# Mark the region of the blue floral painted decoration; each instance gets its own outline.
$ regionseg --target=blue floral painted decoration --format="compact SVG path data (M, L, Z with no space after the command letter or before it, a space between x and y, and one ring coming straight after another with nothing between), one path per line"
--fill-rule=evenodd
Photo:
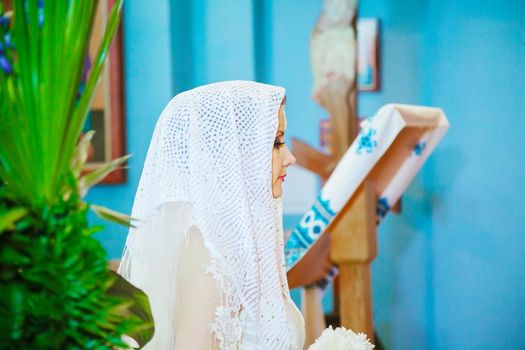
M418 142L414 147L412 152L414 156L419 156L422 154L426 147L426 143L424 142Z
M379 218L384 218L391 208L390 204L388 203L388 199L385 197L381 197L378 201L377 205L376 212Z
M293 231L285 246L285 254L287 267L293 266L308 250L315 241L320 236L336 214L337 213L330 208L330 204L328 200L323 200L319 195L316 201L308 212L303 217L300 222Z
M376 139L375 137L377 133L376 129L372 128L369 129L361 131L358 137L358 147L356 151L357 154L359 155L364 151L369 154L376 148L378 144Z

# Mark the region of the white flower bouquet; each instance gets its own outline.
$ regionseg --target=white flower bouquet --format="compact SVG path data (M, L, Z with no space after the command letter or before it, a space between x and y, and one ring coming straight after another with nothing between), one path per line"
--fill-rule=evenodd
M355 334L352 330L341 327L334 329L330 325L329 328L325 329L319 338L316 339L315 343L310 346L307 350L371 350L375 347L370 342L366 334L362 333Z

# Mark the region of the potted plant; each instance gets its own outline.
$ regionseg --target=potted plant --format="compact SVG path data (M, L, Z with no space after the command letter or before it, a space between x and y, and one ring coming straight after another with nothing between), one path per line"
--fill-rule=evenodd
M14 0L11 5L6 0L0 3L0 344L6 349L113 349L128 346L123 341L122 335L132 336L141 346L152 337L153 323L146 295L108 269L106 252L93 235L101 227L89 227L86 213L91 209L106 218L127 224L131 218L102 207L87 204L82 199L88 188L126 161L127 156L104 165L90 173L82 175L82 169L87 157L87 151L92 132L79 139L95 87L103 70L110 43L118 27L123 0L117 0L109 16L103 38L86 81L81 81L98 0Z

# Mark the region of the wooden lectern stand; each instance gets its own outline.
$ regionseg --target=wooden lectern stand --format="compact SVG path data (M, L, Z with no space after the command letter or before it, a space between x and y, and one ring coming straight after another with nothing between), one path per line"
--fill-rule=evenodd
M351 329L355 332L365 332L374 343L374 332L372 316L371 278L370 265L377 255L377 228L376 205L377 201L373 182L366 181L328 227L326 231L312 247L301 263L288 272L288 277L290 288L308 285L317 282L316 277L320 273L315 269L320 265L318 261L324 261L328 258L339 267L339 279L338 298L340 322L341 326Z
M309 221L302 221L293 232L290 249L295 249L296 242L310 242L304 253L291 264L287 274L290 288L313 285L324 277L328 260L339 267L339 282L335 298L341 325L356 332L365 332L373 342L374 332L373 321L370 265L377 255L377 223L388 211L399 211L401 196L448 128L448 122L442 110L437 108L396 104L389 104L380 109L376 117L364 122L362 131L334 169L334 159L294 139L293 150L300 165L320 175L322 179L328 180L320 195L323 204L337 214L325 223L322 233L316 234L308 230ZM311 216L307 213L303 218L310 220Z
M372 313L371 263L377 255L376 196L372 182L367 181L357 190L356 194L339 215L340 219L335 221L330 231L330 259L339 266L339 313L341 325L356 332L363 332L368 335L372 343L374 343L374 331Z

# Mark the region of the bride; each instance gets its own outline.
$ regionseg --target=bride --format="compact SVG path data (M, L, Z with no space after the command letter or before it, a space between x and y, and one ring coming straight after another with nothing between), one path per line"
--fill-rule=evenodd
M155 323L155 334L145 349L223 349L298 350L304 347L304 320L290 298L284 260L281 200L282 186L287 168L296 161L284 143L286 120L284 109L285 90L280 87L245 81L230 81L203 86L177 95L167 105L157 122L149 148L132 210L133 226L129 232L118 273L148 294Z

